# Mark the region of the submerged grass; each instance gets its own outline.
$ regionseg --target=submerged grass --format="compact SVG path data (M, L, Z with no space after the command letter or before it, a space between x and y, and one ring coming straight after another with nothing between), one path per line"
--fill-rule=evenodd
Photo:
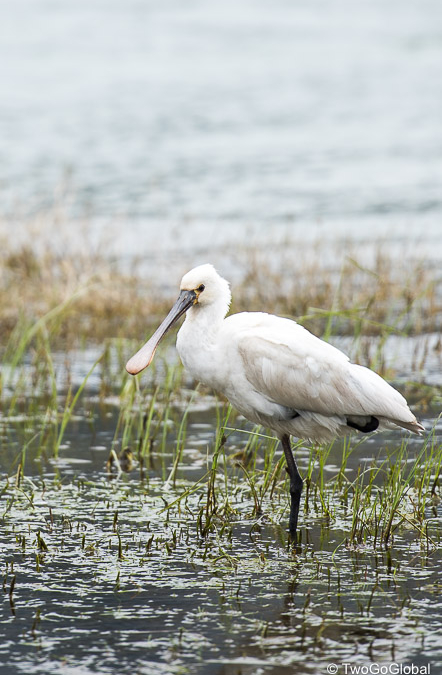
M158 389L150 400L149 390L142 391L137 388L137 400L131 399L120 415L120 430L123 446L133 449L144 468L147 462L140 449L148 449L151 463L156 466L160 457L165 489L172 489L174 496L162 509L168 519L179 520L182 510L189 511L188 499L194 500L197 494L201 502L195 515L201 538L230 528L239 518L249 523L251 531L271 522L285 530L288 505L288 481L284 468L284 459L276 439L258 430L236 415L230 407L218 401L214 411L207 413L213 421L213 431L207 447L208 458L206 467L201 466L194 484L188 485L186 450L193 443L187 437L198 411L198 400L184 387L184 401L169 405L170 393L161 406ZM350 548L363 546L375 549L391 546L398 532L413 530L417 539L433 550L440 538L440 519L437 508L440 498L440 471L442 459L442 444L433 429L425 438L410 441L399 434L379 434L375 454L362 462L357 457L364 445L364 439L356 436L332 444L311 449L299 442L294 448L305 478L303 522L309 530L320 524L341 531L343 544Z
M439 614L441 525L440 488L442 440L434 433L410 443L397 434L377 435L378 442L368 447L356 437L312 450L299 443L294 450L306 485L300 519L301 545L293 549L287 539L289 497L284 458L275 439L245 422L223 401L208 397L203 388L195 391L179 365L168 365L159 357L149 378L131 378L123 373L125 347L118 340L94 354L95 368L78 379L72 375L60 386L56 360L45 336L36 334L33 343L37 359L20 375L10 412L0 420L3 474L0 484L0 507L3 585L9 618L0 625L2 663L19 663L30 672L47 673L51 663L65 663L88 672L156 672L210 675L263 672L324 672L328 663L409 660L415 652L440 666L434 629ZM90 461L95 451L100 454L94 467L72 464L72 455Z
M201 537L228 528L239 517L249 522L252 529L270 522L285 529L288 505L288 481L284 468L284 459L276 439L253 427L221 401L210 400L208 408L206 392L187 388L181 366L168 366L159 358L153 373L153 384L120 373L119 384L113 379L115 400L109 396L110 373L102 369L106 359L102 352L79 384L66 386L62 395L58 394L54 365L52 361L36 375L37 390L33 396L23 395L30 377L20 378L16 391L23 387L21 394L12 393L8 411L1 421L3 448L17 448L10 469L20 482L29 470L31 458L43 459L42 469L48 461L57 460L67 436L72 437L76 409L86 420L90 418L92 435L101 409L112 415L114 432L108 447L110 474L137 471L143 486L155 475L163 481L165 493L172 491L162 507L167 519L178 518L182 510L189 510L187 500L199 495L200 503L195 516ZM343 534L342 542L351 547L368 546L375 548L391 545L398 531L413 529L416 537L432 548L439 539L437 508L440 499L440 473L442 461L442 444L433 430L424 439L402 440L400 434L379 434L375 453L363 461L357 459L367 440L356 436L329 445L307 448L299 441L294 448L305 482L302 522L309 528L319 524L340 530ZM198 418L210 420L205 452L193 445L199 436L193 425ZM94 372L96 379L93 392L88 392L88 380ZM103 388L95 371L99 368L108 385ZM117 346L113 355L109 362L119 359ZM194 481L187 476L193 463Z

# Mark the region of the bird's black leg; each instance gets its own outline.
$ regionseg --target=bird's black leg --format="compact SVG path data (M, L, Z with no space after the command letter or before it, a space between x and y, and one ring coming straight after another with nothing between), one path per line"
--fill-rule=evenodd
M292 452L289 435L283 435L281 438L281 442L285 456L287 465L287 469L290 479L290 490L291 502L289 526L289 530L292 540L296 540L296 535L298 518L300 501L303 485L303 481L300 475Z

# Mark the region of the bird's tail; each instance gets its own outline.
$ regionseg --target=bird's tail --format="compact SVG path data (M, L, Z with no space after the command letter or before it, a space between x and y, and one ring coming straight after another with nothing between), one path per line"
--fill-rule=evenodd
M416 434L421 435L425 430L424 426L416 420L412 422L406 422L396 419L392 419L388 421L390 421L397 425L406 429Z

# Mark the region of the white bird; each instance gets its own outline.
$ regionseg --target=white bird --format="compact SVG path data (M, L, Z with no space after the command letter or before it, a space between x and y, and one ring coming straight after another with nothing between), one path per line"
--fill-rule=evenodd
M424 429L410 410L404 397L377 374L365 367L351 363L343 352L315 336L293 320L259 312L243 312L226 317L231 301L229 285L209 263L191 269L182 279L179 297L168 315L146 344L128 362L125 369L134 376L150 364L160 341L171 326L187 311L186 318L177 336L177 349L184 367L197 380L222 393L243 416L274 431L281 441L290 478L291 503L289 529L292 539L296 537L299 505L303 484L290 446L290 435L316 442L329 441L354 430L367 433L383 428L402 427L419 435Z

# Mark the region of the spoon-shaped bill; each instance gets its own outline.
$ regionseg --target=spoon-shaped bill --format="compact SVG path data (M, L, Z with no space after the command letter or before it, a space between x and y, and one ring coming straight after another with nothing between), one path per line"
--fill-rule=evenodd
M133 375L137 374L150 365L155 353L157 346L166 333L177 320L186 312L188 308L194 304L197 298L197 294L192 290L182 290L174 305L164 320L152 336L146 343L126 364L126 370Z

